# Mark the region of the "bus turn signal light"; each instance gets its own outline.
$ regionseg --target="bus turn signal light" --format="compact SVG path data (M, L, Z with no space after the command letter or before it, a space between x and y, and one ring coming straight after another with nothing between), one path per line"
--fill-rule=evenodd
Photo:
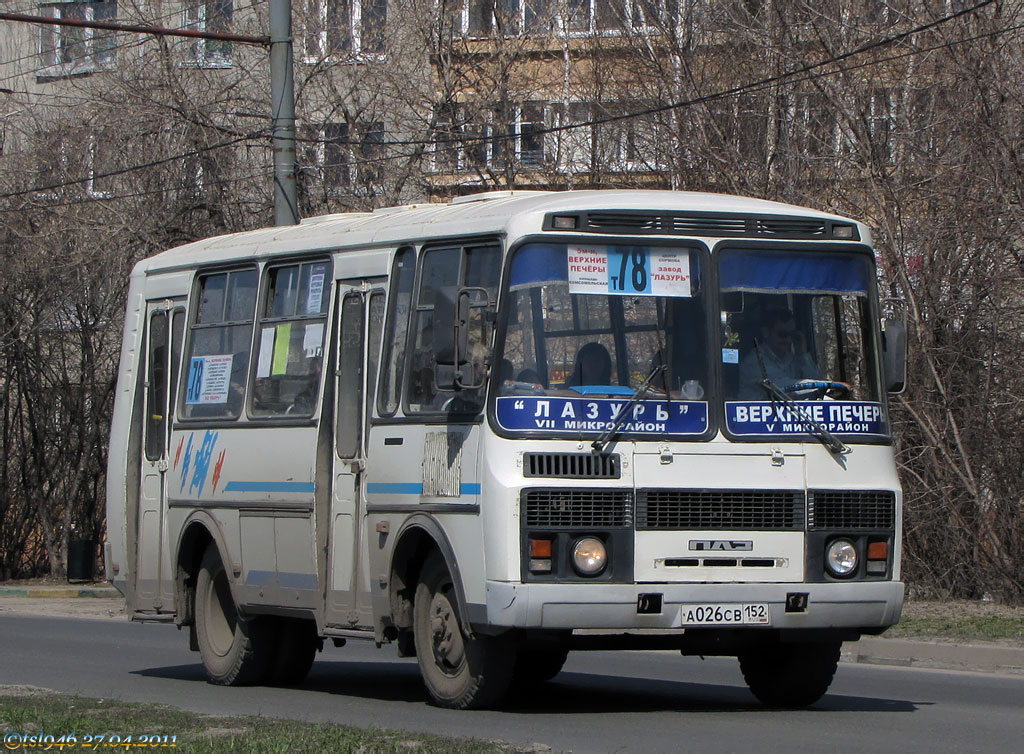
M552 540L548 539L535 539L531 538L529 541L529 570L533 573L551 573L552 569Z

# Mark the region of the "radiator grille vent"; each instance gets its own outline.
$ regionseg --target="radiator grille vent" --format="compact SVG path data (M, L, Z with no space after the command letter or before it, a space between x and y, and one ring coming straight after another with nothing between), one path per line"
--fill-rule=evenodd
M891 491L816 490L809 492L808 505L808 517L810 529L874 529L891 530L895 528L895 494Z
M637 529L659 529L802 530L804 526L804 495L801 491L648 489L637 492Z
M588 225L590 230L626 229L641 232L659 233L664 232L662 217L654 214L634 213L636 214L602 212L596 212L587 214Z
M620 458L618 454L601 455L572 453L536 453L528 452L523 455L523 472L525 477L578 478L595 478L616 479L620 478Z
M639 211L596 211L573 213L578 219L578 229L583 232L605 233L679 235L703 235L723 237L763 237L799 239L840 237L834 235L836 226L843 226L842 238L858 241L859 235L854 225L831 220L793 216L765 215L751 215L735 213ZM545 222L545 229L554 229L552 213ZM567 213L556 213L561 218Z
M794 218L784 218L779 220L767 219L760 219L755 221L758 235L781 236L785 237L802 236L824 236L826 232L826 225L824 221Z
M523 517L525 526L559 528L588 527L622 527L631 525L633 497L631 490L573 489L529 489L522 492Z

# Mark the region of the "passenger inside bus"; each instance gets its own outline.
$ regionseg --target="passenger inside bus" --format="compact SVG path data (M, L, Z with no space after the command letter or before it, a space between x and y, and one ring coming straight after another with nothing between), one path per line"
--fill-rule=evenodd
M611 385L612 360L606 347L596 342L589 342L580 348L575 361L574 369L566 383L566 387L573 387L587 385Z

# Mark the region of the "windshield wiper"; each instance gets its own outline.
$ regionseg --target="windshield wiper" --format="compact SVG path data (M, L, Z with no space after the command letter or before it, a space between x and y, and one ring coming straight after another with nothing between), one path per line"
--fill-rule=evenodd
M592 447L595 453L601 453L617 432L636 403L644 398L649 391L654 378L666 368L666 364L656 364L626 404L620 411L610 427L596 439L592 443Z
M850 452L850 448L833 435L819 422L814 419L803 407L784 392L768 377L764 376L761 384L773 399L786 405L799 419L801 423L812 428L806 431L817 439L832 453L836 455L842 455Z

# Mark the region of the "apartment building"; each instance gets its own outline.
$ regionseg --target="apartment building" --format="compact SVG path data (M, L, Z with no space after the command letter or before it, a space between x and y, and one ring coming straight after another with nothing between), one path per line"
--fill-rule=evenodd
M298 0L292 7L300 190L304 213L458 194L488 188L626 186L730 190L747 193L812 193L854 165L891 165L928 146L938 84L920 57L829 62L831 57L963 9L961 0L851 0L827 9L805 0ZM242 192L249 203L262 201L269 181L269 77L265 47L215 39L187 39L69 26L5 22L0 51L0 127L5 155L33 143L40 186L80 179L90 198L116 197L120 182L107 174L145 163L144 157L181 158L175 184L198 194ZM149 24L168 28L256 35L266 34L267 0L126 0L62 1L2 0L0 9L54 19ZM911 51L899 42L882 49Z

